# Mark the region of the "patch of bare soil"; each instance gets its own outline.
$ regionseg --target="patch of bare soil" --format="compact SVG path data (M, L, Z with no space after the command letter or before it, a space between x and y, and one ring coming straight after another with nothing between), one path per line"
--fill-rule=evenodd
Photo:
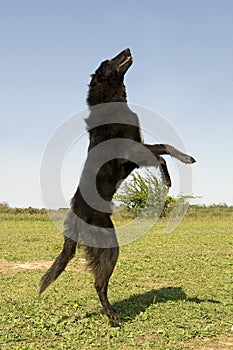
M4 259L0 259L0 272L4 273L17 271L18 272L28 270L47 270L52 265L53 261L45 260L36 261L16 262L11 262ZM69 265L68 265L66 269L67 271L71 271L78 272L86 270L86 260L84 259L76 259L76 260Z
M233 348L233 336L228 336L230 337L219 337L211 339L203 339L203 340L198 342L198 344L194 344L194 343L187 344L187 347L184 348L187 350L192 350L190 349L201 350L232 350Z

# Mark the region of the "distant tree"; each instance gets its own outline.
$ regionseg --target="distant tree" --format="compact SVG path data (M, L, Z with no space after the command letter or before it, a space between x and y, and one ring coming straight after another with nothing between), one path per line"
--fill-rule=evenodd
M8 212L10 207L9 208L9 204L6 202L1 202L0 205L0 212Z

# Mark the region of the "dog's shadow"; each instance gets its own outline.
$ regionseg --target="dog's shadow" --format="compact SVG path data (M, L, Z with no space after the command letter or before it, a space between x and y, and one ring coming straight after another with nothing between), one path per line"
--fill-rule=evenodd
M165 303L169 301L176 301L185 300L189 302L198 303L207 302L219 304L220 302L215 300L209 299L200 299L196 297L192 298L188 297L181 287L164 287L157 290L153 289L144 293L140 294L135 294L126 299L121 300L114 303L113 307L119 312L122 322L132 321L136 316L143 312L145 312L148 307L153 304L160 303Z

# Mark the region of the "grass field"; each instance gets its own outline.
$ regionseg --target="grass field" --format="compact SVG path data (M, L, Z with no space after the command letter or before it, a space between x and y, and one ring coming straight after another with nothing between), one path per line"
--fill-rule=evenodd
M161 220L147 234L131 244L122 247L116 269L110 281L109 297L116 309L121 313L122 323L118 326L112 326L105 315L101 313L101 307L94 289L92 275L86 270L83 252L80 250L68 268L50 288L39 298L38 293L39 280L52 259L59 253L63 240L62 236L51 222L33 215L28 218L17 216L5 219L3 214L0 226L0 238L1 258L0 262L1 316L0 324L1 329L0 348L5 349L130 349L222 349L233 349L233 286L232 282L233 262L233 216L207 216L200 218L186 218L172 234L164 233L165 221Z

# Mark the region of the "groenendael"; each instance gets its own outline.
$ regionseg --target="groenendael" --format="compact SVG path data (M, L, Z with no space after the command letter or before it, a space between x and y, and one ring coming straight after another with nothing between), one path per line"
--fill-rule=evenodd
M119 316L110 304L107 295L108 283L118 258L119 248L113 224L111 220L111 200L121 181L127 177L134 169L143 165L154 165L160 167L163 179L167 186L171 185L169 173L164 158L160 155L167 154L178 159L184 163L190 164L196 162L193 158L179 151L172 146L163 144L147 145L143 143L137 115L130 110L127 104L124 76L133 61L130 50L126 49L112 59L104 61L92 76L87 101L90 108L90 115L86 120L90 141L87 158L80 181L79 186L71 202L71 207L64 224L64 245L62 251L50 268L41 279L40 294L58 277L75 254L77 244L85 246L89 265L95 277L95 286L104 311L112 322L119 322Z

